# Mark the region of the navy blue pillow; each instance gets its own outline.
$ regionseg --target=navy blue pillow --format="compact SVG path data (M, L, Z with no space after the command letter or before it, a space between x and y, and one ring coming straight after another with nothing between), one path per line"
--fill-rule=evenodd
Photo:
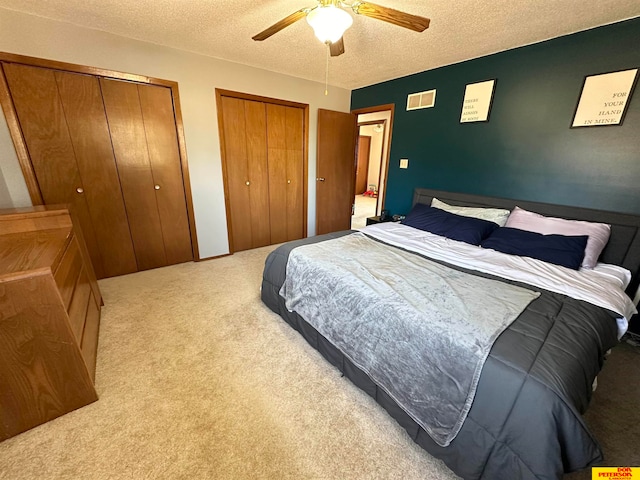
M481 219L463 216L455 214L423 204L416 204L406 217L401 223L405 225L419 229L455 240L464 242L475 245L480 245L481 241L490 235L493 231L499 227L496 223Z
M481 243L482 247L509 254L534 258L576 270L580 268L585 252L588 236L568 236L553 234L546 235L507 227L502 227L497 229Z

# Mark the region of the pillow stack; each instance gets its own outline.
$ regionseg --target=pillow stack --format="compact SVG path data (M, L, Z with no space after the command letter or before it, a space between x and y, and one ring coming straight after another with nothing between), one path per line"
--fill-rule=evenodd
M451 206L433 197L431 205L417 204L401 223L416 228L459 241L513 255L529 257L576 270L583 268L591 269L595 267L599 257L606 245L610 236L610 225L606 224L574 220L545 216L516 207L511 212L505 209Z
M505 226L546 235L552 234L570 236L579 236L586 235L588 239L583 260L580 265L584 268L592 269L596 264L601 253L605 247L610 237L610 225L607 224L564 219L553 217L546 217L542 215L522 209L516 206L510 215Z
M588 239L587 235L577 236L568 236L552 234L543 235L539 233L506 227L502 227L495 231L481 243L481 247L513 255L524 256L573 269L578 270L583 260Z
M402 224L455 240L479 246L483 239L490 235L498 226L496 223L482 219L460 215L422 204L416 204L408 215L401 222Z
M455 206L445 203L434 197L431 202L431 206L452 213L463 216L477 218L493 222L497 224L501 227L504 226L511 212L507 209L477 207Z

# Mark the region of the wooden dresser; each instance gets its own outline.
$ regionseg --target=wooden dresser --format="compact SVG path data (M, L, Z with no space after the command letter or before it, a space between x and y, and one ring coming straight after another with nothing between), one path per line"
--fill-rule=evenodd
M95 276L81 232L75 227L68 210L59 207L42 206L25 209L0 210L0 441L97 400L94 382L100 311L102 300Z

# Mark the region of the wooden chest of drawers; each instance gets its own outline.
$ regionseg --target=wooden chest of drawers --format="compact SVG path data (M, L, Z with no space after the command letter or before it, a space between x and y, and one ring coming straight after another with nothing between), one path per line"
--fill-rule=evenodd
M49 207L35 207L0 215L0 441L97 400L94 382L100 311L102 300L81 232L74 226L67 210Z

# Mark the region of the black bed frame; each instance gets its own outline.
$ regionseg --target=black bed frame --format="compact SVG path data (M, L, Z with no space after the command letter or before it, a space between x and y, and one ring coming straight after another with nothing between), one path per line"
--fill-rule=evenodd
M594 222L606 223L611 225L611 236L599 259L602 262L621 266L629 270L633 277L625 292L633 299L640 283L640 216L622 213L570 206L566 206L477 195L462 193L457 193L423 188L419 188L414 191L413 203L430 204L433 197L451 205L501 208L512 209L516 206L542 215Z
M606 223L611 224L611 237L607 246L600 257L601 261L622 266L632 271L632 281L626 293L632 298L640 281L640 215L633 215L574 207L490 197L428 189L416 189L414 193L414 203L430 204L433 197L453 205L505 208L512 209L516 206L545 215L587 221ZM339 350L295 312L288 311L282 298L278 294L281 283L277 284L265 268L261 295L264 302L269 308L280 315L290 326L298 331L313 348L317 350L346 377L353 383L372 397L403 427L414 441L432 455L443 460L453 470L458 469L459 455L466 455L458 448L441 447L381 388L362 370L354 364ZM337 238L351 232L344 231L308 238L285 244L271 254L276 254L281 249L285 249L280 255L286 259L289 251L297 246L332 238ZM599 450L591 463L603 460ZM569 472L577 468L569 466ZM267 264L272 260L271 255L267 260Z

